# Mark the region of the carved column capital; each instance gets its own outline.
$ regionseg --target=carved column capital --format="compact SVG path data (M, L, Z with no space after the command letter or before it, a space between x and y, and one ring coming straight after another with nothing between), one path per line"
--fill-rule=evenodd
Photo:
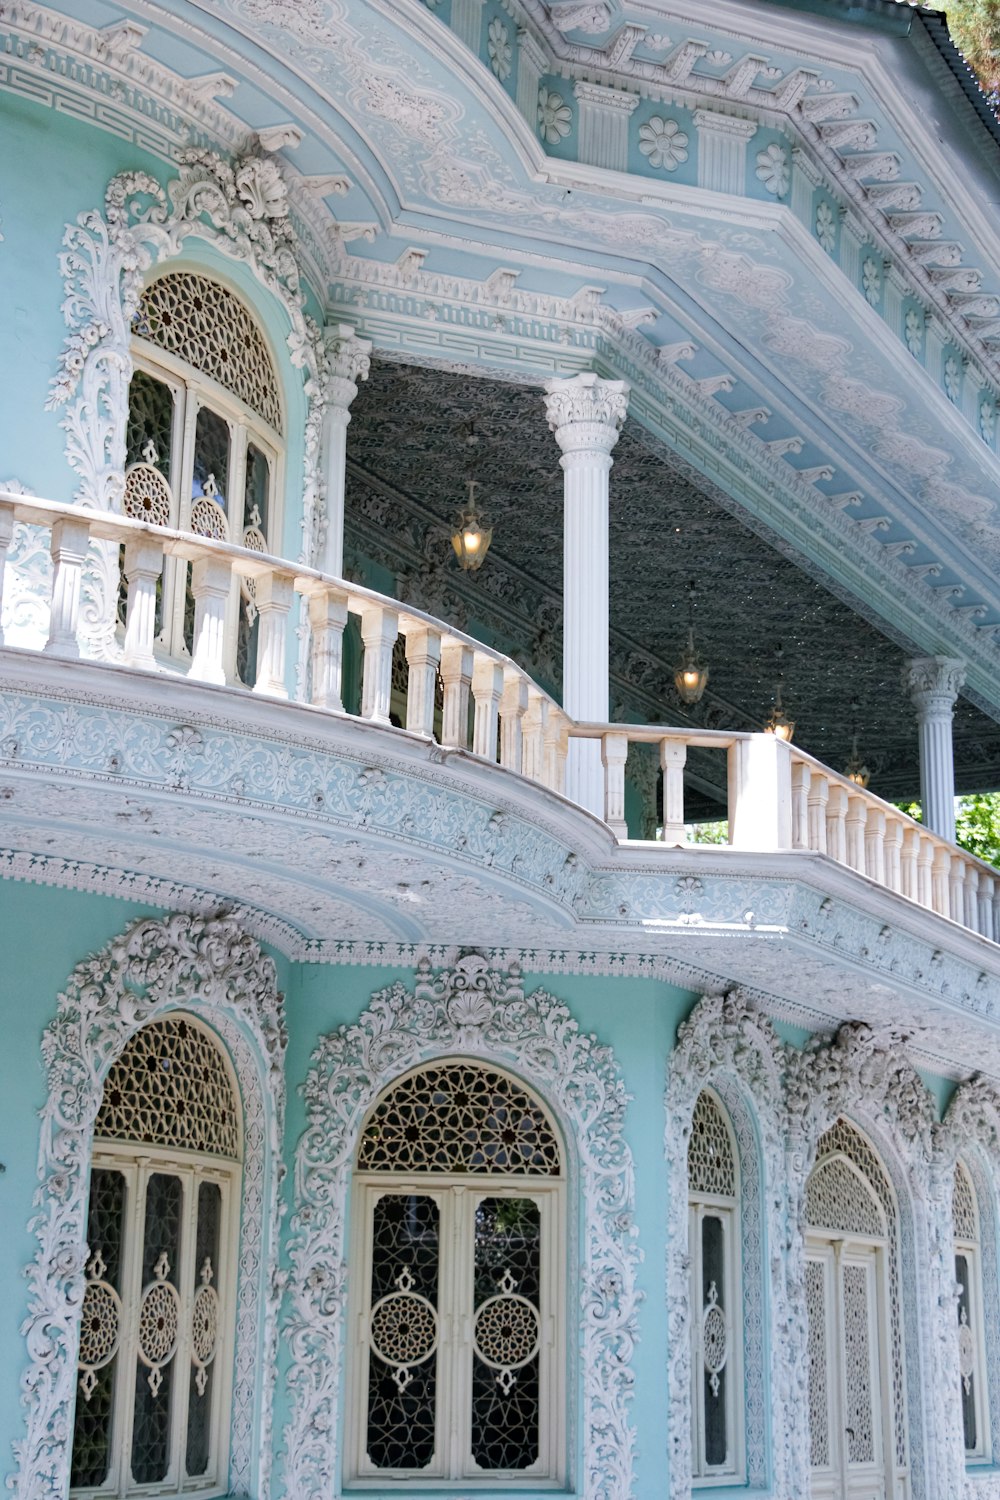
M955 701L965 681L966 664L963 660L941 656L912 659L905 663L902 672L902 683L917 711L918 719L951 717Z
M563 466L568 455L585 454L595 459L609 457L618 439L627 411L629 388L627 382L602 380L594 372L584 372L573 377L551 379L545 383L546 411L549 425L564 456Z
M358 383L368 378L370 369L371 341L360 338L350 324L336 324L323 329L326 358L324 376L324 393L328 409L338 409L346 413L357 394Z

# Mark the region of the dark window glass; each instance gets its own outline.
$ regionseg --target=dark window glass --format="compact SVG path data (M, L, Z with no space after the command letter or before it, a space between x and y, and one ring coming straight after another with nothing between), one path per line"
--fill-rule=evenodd
M96 1282L95 1290L85 1293L81 1323L80 1362L101 1358L108 1342L120 1335L120 1313L113 1300L102 1293L101 1282L121 1295L121 1264L126 1202L125 1179L118 1171L96 1168L92 1172L87 1224L88 1266L101 1274L92 1276L88 1268L88 1284ZM75 1488L96 1488L107 1480L113 1441L113 1400L118 1354L93 1371L94 1386L78 1384L70 1484ZM103 1270L94 1261L99 1255Z
M400 1194L381 1197L374 1206L369 1345L367 1453L375 1468L391 1470L417 1470L426 1468L434 1458L437 1363L439 1247L439 1209L431 1197Z
M126 465L149 461L148 446L151 441L157 455L152 461L166 479L170 482L171 448L174 403L172 392L168 386L140 369L133 374L129 389L129 410L126 434Z
M185 1461L188 1476L202 1476L208 1471L210 1458L211 1416L220 1327L219 1289L218 1284L222 1206L221 1191L218 1184L203 1182L199 1185L196 1248L191 1278L193 1285L192 1323L192 1364L188 1400L188 1420Z
M963 1340L970 1355L973 1349L972 1312L970 1289L970 1270L968 1258L962 1254L956 1254L955 1261L956 1280L960 1288L958 1303L958 1317L960 1328L969 1328L970 1332ZM976 1411L975 1373L971 1371L965 1375L960 1372L960 1393L962 1406L965 1447L967 1452L975 1452L978 1446Z
M705 1465L716 1467L725 1465L728 1454L726 1409L726 1367L720 1367L718 1358L720 1331L724 1329L726 1310L724 1303L725 1283L725 1252L723 1222L716 1214L705 1214L702 1220L702 1299L704 1370Z
M541 1219L538 1203L530 1199L493 1197L481 1199L475 1212L475 1294L472 1408L472 1455L480 1470L518 1472L536 1463L539 1455L539 1384Z
M135 1484L150 1484L166 1479L170 1461L171 1395L176 1372L174 1359L178 1330L178 1300L176 1290L180 1244L183 1193L180 1178L164 1173L153 1173L147 1183L142 1272L142 1291L138 1316L139 1352L137 1357L131 1464Z

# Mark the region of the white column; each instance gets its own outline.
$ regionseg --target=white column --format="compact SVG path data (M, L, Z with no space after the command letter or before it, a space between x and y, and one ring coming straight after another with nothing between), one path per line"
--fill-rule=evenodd
M350 415L350 406L357 394L359 380L367 379L370 367L371 342L358 337L350 324L338 324L324 330L327 360L324 383L324 406L321 469L326 528L320 563L322 572L338 578L342 576L346 473L346 438Z
M545 384L548 422L562 453L560 462L564 472L564 572L563 707L572 719L606 723L609 711L609 478L613 450L626 415L629 386L625 382L602 380L589 371L569 379L552 379ZM604 816L603 771L599 741L571 740L567 768L566 795L600 817Z
M939 836L954 842L955 832L952 725L954 704L965 679L965 663L959 659L935 656L910 660L903 668L902 681L916 709L919 734L921 793L924 825Z

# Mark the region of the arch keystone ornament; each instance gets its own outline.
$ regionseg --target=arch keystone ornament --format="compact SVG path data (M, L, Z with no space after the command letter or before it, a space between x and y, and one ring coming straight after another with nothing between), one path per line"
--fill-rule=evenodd
M667 1267L670 1500L688 1500L692 1492L692 1392L690 1266L688 1234L688 1151L696 1102L706 1087L718 1094L728 1113L739 1157L742 1264L742 1304L738 1321L742 1326L744 1360L746 1481L755 1488L767 1485L766 1450L767 1391L770 1395L774 1434L774 1497L799 1500L788 1476L793 1472L781 1436L787 1425L783 1417L796 1393L788 1378L779 1337L771 1340L770 1359L766 1354L764 1296L766 1280L773 1328L782 1329L789 1317L781 1247L784 1240L784 1049L767 1020L739 990L702 998L679 1029L677 1043L667 1062L665 1150L670 1198L667 1244Z
M437 1058L468 1056L504 1065L534 1088L560 1121L570 1152L570 1200L579 1206L578 1298L577 1378L568 1380L568 1389L582 1388L582 1416L567 1427L581 1433L581 1493L589 1500L625 1500L634 1490L635 1431L629 1421L637 1306L636 1271L641 1258L633 1222L634 1176L632 1157L622 1133L628 1096L610 1049L582 1032L565 1005L540 988L526 996L518 968L497 972L479 954L462 956L453 967L435 972L426 958L419 961L412 991L400 981L376 993L359 1020L324 1037L314 1053L304 1088L309 1122L297 1148L290 1256L288 1336L293 1360L288 1377L291 1401L284 1466L285 1491L299 1500L324 1500L337 1491L341 1388L348 1287L344 1229L355 1148L366 1113L384 1088L413 1067Z
M41 1042L49 1092L42 1112L35 1215L29 1226L39 1245L28 1269L28 1315L22 1326L29 1361L21 1382L27 1431L14 1445L15 1469L7 1481L18 1500L57 1500L68 1493L82 1308L101 1285L102 1263L88 1254L86 1223L92 1141L106 1077L132 1036L144 1025L178 1009L202 1018L228 1048L241 1091L244 1131L242 1210L238 1261L235 1354L228 1491L232 1496L269 1495L273 1378L277 1341L280 1148L284 1113L285 1018L273 962L229 915L205 918L178 914L138 921L75 969ZM157 1268L146 1295L165 1303L176 1297L166 1264ZM143 1356L153 1382L169 1351L151 1343ZM107 1350L84 1346L83 1369L103 1362ZM107 1339L117 1337L109 1306Z

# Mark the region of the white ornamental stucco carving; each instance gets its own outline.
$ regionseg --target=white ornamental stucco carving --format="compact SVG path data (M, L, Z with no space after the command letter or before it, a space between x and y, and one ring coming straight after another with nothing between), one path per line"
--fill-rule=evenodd
M681 1027L667 1067L665 1151L668 1171L667 1295L669 1339L668 1370L669 1396L668 1435L671 1500L689 1500L692 1490L690 1313L687 1155L695 1104L703 1088L712 1087L727 1107L740 1155L745 1401L746 1481L753 1488L766 1486L766 1429L769 1404L774 1434L775 1496L793 1496L787 1481L789 1467L781 1438L786 1429L785 1411L797 1392L789 1378L779 1335L789 1319L781 1246L784 1238L784 1050L770 1024L738 990L722 996L705 996ZM764 1292L766 1284L770 1325L777 1332L766 1355ZM766 1249L770 1259L766 1274L762 1261Z
M229 1489L232 1496L269 1495L273 1377L277 1349L279 1186L284 1104L285 1019L273 963L230 915L207 918L180 915L139 921L75 969L41 1044L49 1094L42 1112L35 1213L31 1226L39 1247L28 1271L28 1314L23 1326L29 1360L21 1382L26 1431L14 1446L15 1468L7 1483L19 1500L56 1500L68 1492L80 1313L87 1257L86 1220L93 1127L109 1068L138 1028L170 1011L184 1008L202 1017L227 1045L239 1080L244 1116L243 1210L240 1236Z
M284 1482L296 1500L328 1500L338 1483L340 1399L348 1286L344 1228L352 1164L360 1125L371 1103L388 1083L411 1067L432 1058L458 1055L487 1058L510 1066L536 1089L561 1121L576 1155L570 1178L581 1207L577 1295L569 1304L579 1309L577 1360L584 1405L578 1422L583 1462L580 1493L590 1500L624 1500L633 1493L635 1433L629 1419L637 1308L636 1272L641 1256L633 1223L634 1181L632 1156L622 1134L627 1097L612 1051L581 1031L564 1005L542 989L526 996L518 969L498 973L480 955L469 955L449 969L434 971L426 958L419 962L412 991L399 981L375 994L357 1023L325 1036L315 1051L305 1086L308 1126L297 1147L290 1249L288 1336L292 1359L288 1377L291 1405L285 1445Z
M246 263L282 305L291 323L288 344L292 364L304 371L307 409L302 558L313 560L319 526L319 453L326 366L320 331L303 312L304 296L284 181L276 158L259 148L229 162L214 151L191 147L180 154L180 172L165 188L146 172L129 172L114 177L106 190L104 212L89 210L67 227L60 262L65 288L63 315L70 330L50 392L49 409L62 409L68 462L81 479L76 500L88 509L121 510L128 396L132 367L130 348L131 323L149 267L179 254L190 236L208 240L226 255ZM114 655L115 602L118 590L117 547L93 543L84 583L81 634L89 655Z

